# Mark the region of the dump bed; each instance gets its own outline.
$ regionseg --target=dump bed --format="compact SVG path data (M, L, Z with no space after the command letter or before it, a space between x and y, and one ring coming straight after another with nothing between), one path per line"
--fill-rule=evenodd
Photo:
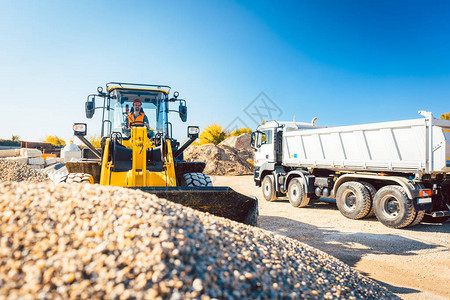
M346 171L387 171L419 173L450 173L450 120L435 119L429 114L426 118L409 120L317 129L299 129L287 127L283 128L283 162L284 166L315 168L322 168Z

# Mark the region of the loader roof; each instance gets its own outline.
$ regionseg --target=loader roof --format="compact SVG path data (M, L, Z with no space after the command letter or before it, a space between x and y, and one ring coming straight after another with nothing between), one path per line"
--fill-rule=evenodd
M107 84L107 92L113 99L117 99L121 102L131 102L138 97L142 102L154 102L155 100L159 100L163 98L169 94L170 88L169 86L159 85L140 84L122 83L111 82Z

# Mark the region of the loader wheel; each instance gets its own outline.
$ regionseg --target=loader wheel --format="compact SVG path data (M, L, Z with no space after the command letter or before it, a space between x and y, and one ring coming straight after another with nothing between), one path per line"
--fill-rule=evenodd
M304 180L301 178L294 178L289 182L288 189L288 199L292 206L297 207L304 207L308 205L310 200L310 197L308 197L304 187Z
M336 196L336 203L342 215L350 219L359 219L363 218L368 215L371 205L371 199L370 194L367 188L362 184L358 182L354 181L350 181L342 184L338 189Z
M374 217L375 215L374 209L373 206L373 202L375 195L377 191L373 185L367 182L360 181L362 182L359 183L363 184L370 194L371 201L370 202L370 208L369 212L366 217Z
M396 228L402 228L408 226L413 223L417 216L417 215L412 202L407 196L403 188L396 185L390 185L382 188L376 193L374 201L374 208L375 214L378 220L387 227Z
M68 183L87 183L94 184L94 180L91 174L83 173L69 173L69 174L62 177L60 179L58 182L61 183L65 182Z
M265 199L266 200L270 202L277 200L274 184L274 176L272 175L266 175L263 180L262 183L262 189L263 195Z
M200 173L185 173L187 174L183 174L183 176L181 184L183 186L196 187L200 187L213 186L210 176L206 174Z

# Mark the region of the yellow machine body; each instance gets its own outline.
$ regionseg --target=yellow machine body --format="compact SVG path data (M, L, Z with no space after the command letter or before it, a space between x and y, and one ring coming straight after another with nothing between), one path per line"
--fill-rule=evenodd
M161 151L163 151L163 171L157 172L147 170L147 149L155 148L155 144L147 137L147 129L144 127L133 127L131 131L131 135L130 139L122 141L122 145L132 150L131 170L123 172L118 172L114 171L114 163L108 160L110 152L110 139L108 138L105 143L101 167L100 185L108 185L128 187L157 186L177 186L175 172L175 168L172 151L170 143L170 139L166 140L166 144Z

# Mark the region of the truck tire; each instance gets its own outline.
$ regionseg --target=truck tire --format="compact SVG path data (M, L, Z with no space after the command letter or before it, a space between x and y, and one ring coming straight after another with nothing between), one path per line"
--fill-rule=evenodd
M412 223L408 226L411 227L412 227L421 223L425 215L425 211L417 211L416 216Z
M200 173L184 173L183 176L181 184L183 186L196 187L200 187L213 186L210 176L206 174Z
M87 183L94 184L94 180L92 175L91 174L83 173L70 173L67 175L65 175L61 177L58 181L58 183Z
M277 200L274 183L274 176L272 175L266 175L263 180L261 185L264 198L266 200L270 202Z
M396 228L403 228L413 223L417 215L412 202L407 196L403 188L396 185L390 185L382 188L376 193L374 201L374 208L375 214L378 220L387 227Z
M296 177L298 178L294 178L289 182L288 189L288 199L292 206L297 207L304 207L308 205L310 200L310 197L308 197L304 187L304 181L302 178Z
M373 202L375 195L377 191L373 185L367 182L360 181L362 182L359 182L365 186L365 187L369 192L371 199L370 204L370 208L369 212L366 217L370 218L375 216L375 214L373 206Z
M360 219L366 217L370 211L371 205L371 198L370 193L366 187L362 183L354 181L350 181L342 184L338 189L336 196L336 203L342 215L350 219Z

